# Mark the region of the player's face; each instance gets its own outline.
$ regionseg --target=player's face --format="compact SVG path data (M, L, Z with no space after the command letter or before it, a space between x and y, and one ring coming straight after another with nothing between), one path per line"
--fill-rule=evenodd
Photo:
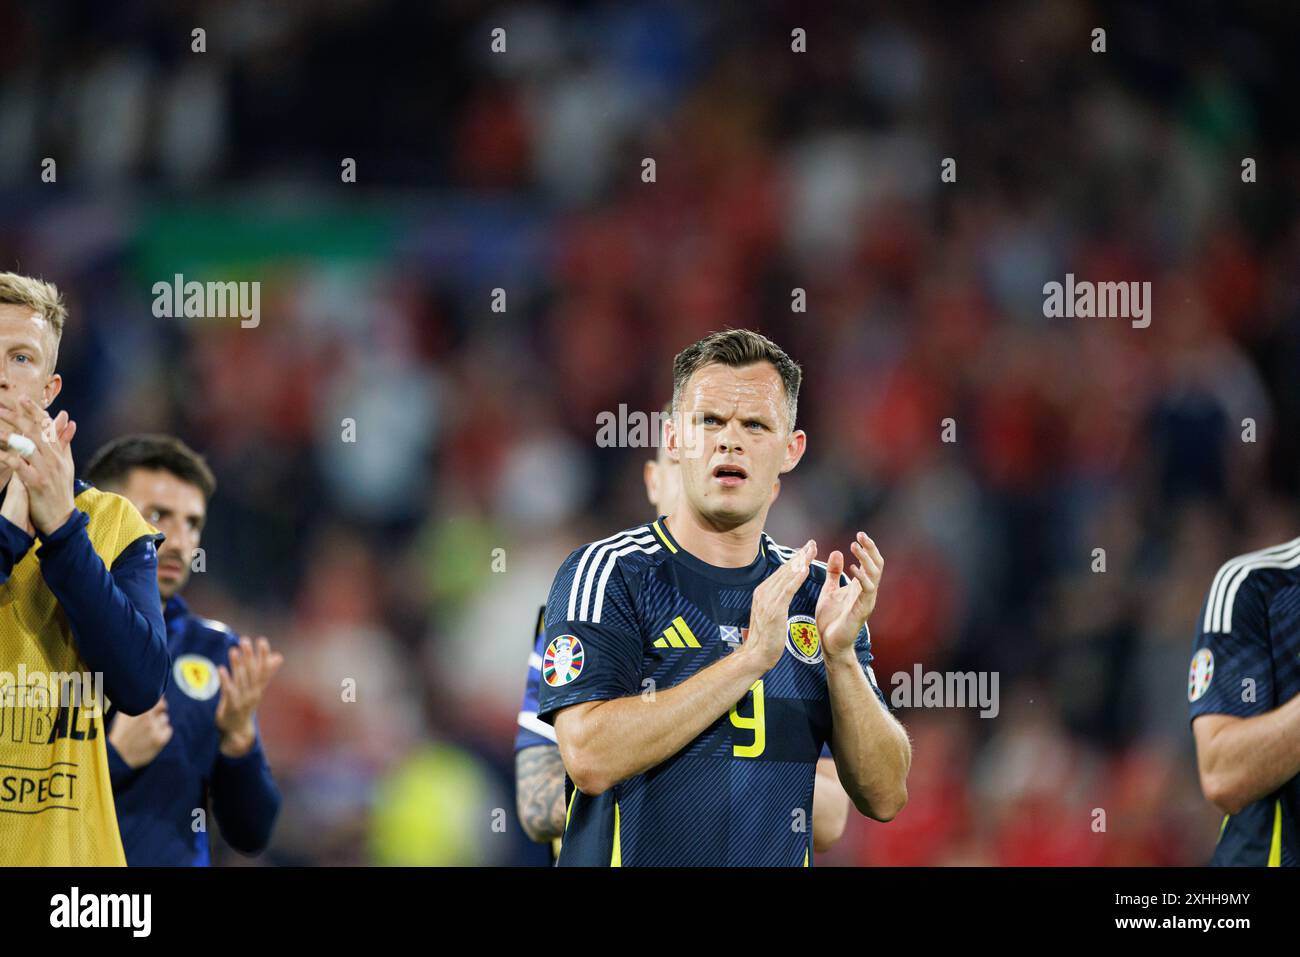
M57 395L61 386L61 377L49 374L48 364L54 353L53 335L45 319L37 312L28 307L7 304L0 306L0 370L0 392L11 395L27 396L44 409Z
M131 471L121 491L136 507L147 521L167 536L158 553L158 579L160 595L165 602L182 589L189 579L194 552L198 548L206 514L204 496L199 488L164 469L137 468Z
M683 391L679 421L670 422L668 452L679 464L684 506L687 502L701 517L721 528L732 528L764 515L772 500L777 476L792 469L803 455L806 438L802 431L791 431L783 382L773 365L763 362L739 368L713 363L695 372Z

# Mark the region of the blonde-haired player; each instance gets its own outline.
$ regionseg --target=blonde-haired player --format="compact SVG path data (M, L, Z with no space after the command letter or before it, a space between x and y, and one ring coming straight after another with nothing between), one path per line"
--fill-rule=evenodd
M77 427L63 411L52 420L46 411L60 393L63 379L54 370L67 311L56 286L14 273L0 273L0 766L0 865L125 865L107 763L103 708L110 705L128 715L144 712L158 700L166 685L169 661L157 582L156 543L161 537L126 499L77 481L70 444Z

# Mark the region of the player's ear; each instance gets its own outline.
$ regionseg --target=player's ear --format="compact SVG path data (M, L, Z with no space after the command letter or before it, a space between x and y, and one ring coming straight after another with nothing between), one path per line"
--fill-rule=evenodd
M806 449L806 433L802 430L795 430L791 434L786 446L786 453L780 470L781 474L791 471L801 459Z
M60 394L62 385L62 379L60 374L54 373L47 381L43 389L43 407L47 408L55 399Z
M670 415L664 421L663 426L662 439L667 456L671 461L680 463L681 458L679 445L680 437L676 425L676 418Z

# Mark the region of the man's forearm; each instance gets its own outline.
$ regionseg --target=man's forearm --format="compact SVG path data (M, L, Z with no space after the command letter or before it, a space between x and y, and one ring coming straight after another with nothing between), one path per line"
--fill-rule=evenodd
M125 760L109 738L105 743L107 752L111 786L114 794L119 794L134 780L139 773L139 769L131 767Z
M236 759L218 754L214 764L212 791L213 812L226 842L237 851L250 855L259 853L267 847L281 804L281 796L259 743L248 753Z
M558 747L547 744L528 747L516 753L516 766L517 811L522 827L530 839L536 842L547 842L562 836L565 824L565 771Z
M1200 773L1208 797L1235 814L1246 806L1267 796L1300 772L1300 695L1278 708L1260 715L1228 721L1210 739L1207 747L1199 748Z
M813 840L814 850L820 853L829 849L842 835L846 825L849 800L840 780L832 758L822 758L818 761L815 775L813 809Z
M681 750L745 696L752 684L764 674L757 662L742 649L723 658L674 687L652 693L600 702L575 716L561 711L556 719L557 738L568 774L583 793L598 794L618 783L653 768Z
M850 798L861 813L876 820L889 820L899 812L907 801L906 778L910 768L911 748L905 730L880 704L856 657L850 655L825 662L833 723L832 749L841 780Z

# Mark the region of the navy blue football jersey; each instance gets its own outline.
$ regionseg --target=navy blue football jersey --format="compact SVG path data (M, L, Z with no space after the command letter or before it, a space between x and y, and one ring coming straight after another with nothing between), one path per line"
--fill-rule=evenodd
M815 563L789 606L785 654L731 709L670 759L593 797L567 784L568 809L560 865L799 866L812 864L812 804L816 764L832 734L832 719L825 669L813 611L827 572L824 563ZM647 694L677 685L740 646L746 637L753 590L793 554L763 533L755 559L745 568L712 567L679 547L660 519L576 549L560 567L547 604L538 711L539 719L553 725L556 712L578 703ZM870 634L865 627L857 638L856 653L883 708L886 704L871 670Z
M259 854L269 843L281 801L258 731L252 751L236 759L220 754L220 732L214 720L221 697L218 666L229 668L229 650L239 644L239 636L224 623L194 615L181 595L174 595L164 606L169 652L173 662L172 675L165 692L173 736L152 760L140 768L130 768L110 741L107 745L109 766L120 833L128 866L208 866L211 861L209 831L194 828L195 810L211 806L224 840L243 854Z
M1209 713L1249 717L1277 709L1300 692L1300 538L1288 543L1241 556L1224 563L1214 578L1200 614L1188 680L1190 719ZM1216 865L1295 866L1300 860L1296 827L1300 805L1300 779L1299 775L1235 815L1225 816L1211 863Z

